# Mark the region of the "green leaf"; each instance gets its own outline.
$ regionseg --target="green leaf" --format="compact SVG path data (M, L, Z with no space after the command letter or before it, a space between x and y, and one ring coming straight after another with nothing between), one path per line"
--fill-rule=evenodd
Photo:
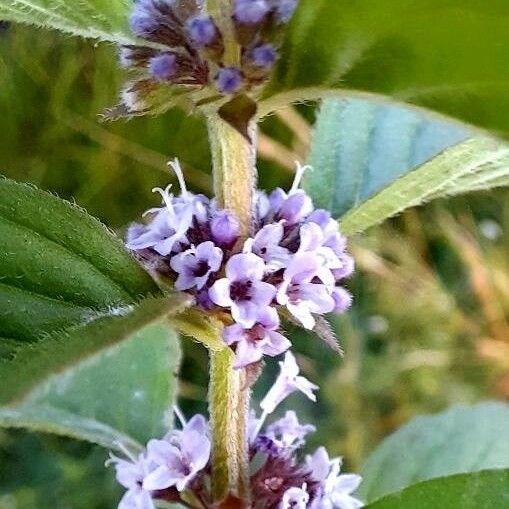
M368 0L302 0L286 35L285 43L272 81L265 90L260 110L263 115L291 102L337 96L353 96L406 103L438 112L476 126L491 130L509 136L509 67L507 63L507 48L509 44L509 4L502 0L494 0L488 4L473 0L426 0L379 2Z
M88 0L84 1L78 0L0 0L0 20L19 22L47 28L53 28L74 35L111 42L132 44L136 40L128 29L127 20L132 4L131 0Z
M335 217L340 217L349 210L361 203L397 178L436 155L449 146L464 140L468 135L468 131L452 123L447 123L430 116L420 114L410 108L396 107L371 101L328 99L322 103L314 129L309 162L315 171L306 173L303 184L317 206L331 211Z
M383 441L367 460L362 471L363 481L358 494L365 500L371 501L421 481L454 474L499 468L509 468L509 435L500 431L509 429L509 404L489 402L470 407L460 406L448 410L440 414L416 418Z
M366 509L490 509L507 507L509 494L508 490L509 482L509 470L487 470L476 473L455 475L427 481L417 484L365 506ZM437 451L436 455L440 456L440 451Z
M54 432L96 442L111 448L115 439L131 446L134 442L128 436L143 442L152 436L160 435L165 428L164 414L171 406L175 389L174 376L178 367L180 356L176 334L163 322L167 316L178 312L189 302L185 296L177 295L168 298L147 299L137 306L109 316L98 317L84 325L74 327L18 349L13 358L0 361L0 377L3 383L0 392L0 402L10 404L0 409L0 425L24 427L41 431Z
M509 146L490 138L475 137L448 149L433 159L396 180L363 203L347 212L340 220L342 231L348 235L363 231L411 207L418 206L437 198L473 191L484 190L509 184Z
M0 182L0 235L2 239L2 249L0 253L0 336L19 341L34 340L43 334L58 330L94 316L95 310L102 310L133 303L143 296L160 294L158 288L149 276L126 251L121 240L116 237L100 223L78 207L40 190L2 178Z

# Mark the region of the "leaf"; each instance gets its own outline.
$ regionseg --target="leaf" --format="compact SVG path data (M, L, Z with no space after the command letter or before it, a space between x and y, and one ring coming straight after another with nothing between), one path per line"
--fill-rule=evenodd
M316 205L331 211L335 217L340 217L349 210L361 203L397 178L436 155L449 146L465 140L469 132L459 126L417 113L411 109L378 104L372 101L328 99L322 103L314 130L309 161L315 171L305 173L304 186L313 198Z
M118 43L131 44L137 42L128 28L127 21L132 5L131 0L0 0L0 19L34 25L46 28L53 28L74 35Z
M131 304L143 296L161 293L148 275L126 251L122 242L98 221L76 206L30 186L0 178L0 235L2 239L2 249L0 253L0 336L19 341L34 340L47 333L78 323L95 315L96 311Z
M453 474L500 468L509 468L509 435L500 431L509 429L509 404L488 402L469 407L459 406L436 415L419 417L404 426L382 442L365 463L362 473L364 479L359 491L361 498L371 501L421 481Z
M98 317L82 325L75 326L42 338L35 343L22 346L16 350L14 357L0 360L0 378L3 383L0 392L0 403L12 403L24 398L26 394L53 374L72 367L92 355L126 340L147 324L160 320L170 314L178 313L190 303L190 297L182 293L170 297L157 299L146 299L133 308L117 309L112 314Z
M417 484L365 506L366 509L490 509L507 507L509 479L509 470L487 470L476 473L463 474L435 479Z
M0 377L3 383L0 392L0 401L11 406L0 408L0 425L22 427L49 432L54 432L96 442L111 448L115 439L132 446L134 440L145 441L150 437L160 435L165 428L165 414L172 404L175 387L174 377L180 360L179 348L175 333L163 322L167 315L179 312L189 302L185 296L178 295L169 298L149 299L121 314L99 317L84 325L72 328L18 349L14 358L0 362Z
M437 198L455 195L472 191L485 190L509 184L509 146L490 138L476 137L454 146L416 169L399 178L357 207L352 209L340 218L341 230L348 235L362 231L400 213L407 208L418 206Z
M273 79L264 92L260 112L264 115L292 102L317 99L334 96L368 98L381 102L389 100L429 109L473 125L491 130L505 136L509 136L509 67L507 63L507 48L509 44L509 4L501 0L495 0L487 5L476 0L426 0L379 2L368 0L302 0L289 28Z

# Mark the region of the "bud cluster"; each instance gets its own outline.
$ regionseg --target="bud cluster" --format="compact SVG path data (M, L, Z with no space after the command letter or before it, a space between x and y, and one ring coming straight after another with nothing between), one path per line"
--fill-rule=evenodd
M215 200L187 191L178 161L170 163L179 177L182 192L178 197L170 193L170 186L164 190L157 188L163 199L163 206L146 211L150 218L147 224L134 224L128 230L127 245L151 273L173 283L176 289L193 295L198 306L217 317L224 323L223 340L236 351L236 368L260 361L263 355L275 356L287 350L292 344L280 332L280 314L310 330L315 328L317 316L327 313L344 311L351 305L351 295L338 283L353 272L354 264L346 249L346 240L339 231L337 223L326 210L314 209L311 199L298 185L306 168L298 165L295 181L288 193L277 187L268 197L262 190L256 193L252 238L241 238L239 222L232 212L220 208Z
M277 59L277 44L284 26L290 20L299 0L234 0L230 19L226 19L233 33L223 36L220 22L208 14L201 0L140 0L134 4L130 20L130 28L136 36L150 42L147 46L126 45L121 47L120 60L122 65L136 74L138 79L124 92L124 101L128 107L133 107L137 95L150 94L156 85L166 83L180 87L183 93L208 89L209 96L216 94L227 96L243 91L248 92L265 81ZM231 34L234 38L236 59L225 60L225 44L231 44Z
M325 447L318 448L315 453L302 458L298 451L305 445L305 437L316 430L313 425L300 423L294 411L287 411L285 415L262 429L267 418L288 395L299 390L314 401L317 387L300 375L296 361L291 353L287 353L284 360L280 363L281 371L275 383L260 404L263 413L259 419L252 410L248 427L250 464L250 492L253 509L357 509L363 506L362 502L352 496L361 482L360 476L352 474L341 474L341 458L330 459ZM170 431L162 440L154 439L149 441L145 449L138 456L125 451L127 458L123 459L112 455L107 463L115 465L118 482L127 490L119 505L119 509L155 509L156 501L179 502L187 507L206 509L215 507L210 491L211 451L210 427L203 415L196 415L187 422L181 417L182 429Z

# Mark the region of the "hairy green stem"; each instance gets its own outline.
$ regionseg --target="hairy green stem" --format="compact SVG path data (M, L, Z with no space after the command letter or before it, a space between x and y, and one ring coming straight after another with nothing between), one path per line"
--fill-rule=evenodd
M240 62L240 47L235 38L234 28L231 17L233 10L233 0L206 0L207 12L214 17L214 19L218 25L223 36L223 40L225 45L225 52L223 56L224 64L230 66L238 66Z
M212 469L212 482L215 499L220 500L232 493L249 505L248 485L249 479L247 423L250 394L245 370L233 370L234 354L228 347L219 351L211 352L211 364L209 398L213 446ZM252 230L253 197L256 186L255 148L256 126L253 122L249 129L251 142L217 115L208 119L209 134L212 153L215 192L219 205L235 213L241 225L241 233L243 237L249 236Z

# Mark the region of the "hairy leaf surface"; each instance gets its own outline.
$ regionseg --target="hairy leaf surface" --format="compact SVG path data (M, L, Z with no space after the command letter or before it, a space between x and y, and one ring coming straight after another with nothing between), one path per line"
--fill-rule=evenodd
M115 236L103 225L77 206L30 186L1 178L0 183L0 235L2 239L2 248L0 252L0 336L20 341L35 340L42 335L88 319L95 315L97 310L105 311L112 308L134 303L144 296L161 294L158 288L149 276L126 251L121 240Z
M0 425L21 427L63 434L97 442L111 447L113 441L125 435L135 440L144 441L163 432L165 428L165 413L171 408L176 388L174 376L178 368L180 357L177 335L165 324L166 316L179 312L187 303L185 296L180 296L146 300L138 306L92 320L88 323L44 338L36 343L18 348L13 357L0 361L0 377L3 383L0 392L0 402L10 405L0 409Z
M306 173L303 185L313 198L316 205L331 211L334 217L340 217L349 210L360 204L379 190L452 145L464 140L469 136L469 131L453 123L447 123L429 115L423 115L411 109L356 99L327 99L322 103L314 129L309 162L315 171Z
M366 506L366 509L481 509L501 508L507 506L509 478L509 470L486 470L481 472L444 477L416 484L396 493L389 495Z
M490 402L469 407L461 406L452 408L440 414L415 418L383 441L367 460L362 470L363 482L360 488L361 498L371 501L421 481L454 474L499 468L509 468L509 436L501 430L509 429L509 404Z
M503 0L495 0L488 3L475 0L393 0L389 2L374 2L370 0L302 0L288 32L275 75L264 94L265 100L261 106L261 115L291 102L338 95L371 98L377 101L396 101L428 109L501 134L509 137L509 67L506 62L509 42L509 4Z

